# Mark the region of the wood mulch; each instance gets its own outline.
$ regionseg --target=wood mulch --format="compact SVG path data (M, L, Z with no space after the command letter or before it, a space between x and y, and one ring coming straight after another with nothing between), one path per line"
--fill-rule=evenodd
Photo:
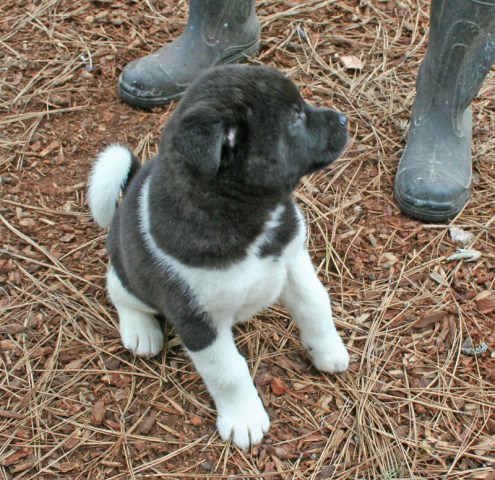
M244 353L273 424L263 443L245 453L220 440L215 429L215 411L207 391L172 332L161 358L135 358L120 345L115 312L104 294L105 234L89 217L85 191L90 164L99 150L115 140L127 144L144 160L155 153L162 128L176 104L146 112L134 110L117 99L116 84L120 72L127 62L154 50L179 35L186 22L188 2L45 0L3 0L0 5L0 480L192 478L201 479L494 479L495 459L495 77L491 71L474 103L473 159L475 172L471 199L461 215L447 225L424 224L401 215L393 199L393 180L406 137L417 69L426 48L429 3L422 0L383 1L263 0L256 3L262 26L261 54L252 62L274 66L292 77L309 103L337 108L349 116L351 140L344 156L325 171L304 179L295 194L307 217L310 233L309 248L320 276L331 294L336 322L351 352L350 370L337 376L316 372L302 349L295 327L284 310L274 306L235 332L240 350ZM476 261L448 259L461 247L481 253ZM454 226L471 235L464 246L452 237Z

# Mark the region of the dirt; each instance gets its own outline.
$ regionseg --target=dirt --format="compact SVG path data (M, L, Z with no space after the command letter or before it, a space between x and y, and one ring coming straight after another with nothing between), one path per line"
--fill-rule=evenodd
M126 143L145 161L156 151L161 131L177 103L150 111L135 110L118 100L116 83L124 64L176 38L187 20L187 2L84 1L46 0L36 2L5 0L0 7L0 304L0 479L54 479L223 478L306 479L493 478L495 463L495 155L495 77L491 71L473 105L473 185L471 199L461 215L449 224L425 224L402 215L393 200L393 177L405 143L417 69L425 50L428 27L427 1L262 1L256 8L262 24L261 50L254 62L274 66L293 78L308 102L341 110L349 117L351 140L344 156L325 171L304 179L295 195L308 220L312 259L332 298L336 323L351 351L351 369L342 375L324 375L314 369L304 352L295 327L283 309L275 305L235 331L239 348L245 355L271 419L271 428L263 443L244 453L221 441L215 431L215 412L209 395L172 331L162 356L151 359L134 358L120 343L115 312L105 296L105 234L89 217L85 189L90 166L97 153L111 142ZM461 247L481 253L477 261L448 260ZM465 247L450 238L453 225L474 236Z

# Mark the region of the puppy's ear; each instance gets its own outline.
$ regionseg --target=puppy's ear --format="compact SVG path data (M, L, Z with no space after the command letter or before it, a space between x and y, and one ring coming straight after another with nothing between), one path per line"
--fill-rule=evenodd
M198 171L201 175L211 178L215 176L218 170L220 163L223 144L229 141L225 131L225 127L217 112L204 106L192 107L179 122L179 127L173 140L173 144L176 151L183 155L186 161Z

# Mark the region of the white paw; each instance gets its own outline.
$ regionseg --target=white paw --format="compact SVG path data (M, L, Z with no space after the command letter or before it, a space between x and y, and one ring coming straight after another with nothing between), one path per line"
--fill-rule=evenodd
M318 370L331 373L336 372L343 372L348 368L349 362L349 355L346 348L339 337L336 339L332 338L325 342L320 340L315 346L308 346L308 350L313 360L315 366Z
M120 320L120 332L123 344L126 348L136 355L146 357L151 357L156 355L162 350L164 339L159 322L154 318L146 316L140 316L138 319L134 318L124 321Z
M236 446L244 450L253 445L260 443L264 435L269 429L270 423L269 418L258 395L251 396L240 402L225 405L218 413L217 426L221 438L225 441L231 439Z

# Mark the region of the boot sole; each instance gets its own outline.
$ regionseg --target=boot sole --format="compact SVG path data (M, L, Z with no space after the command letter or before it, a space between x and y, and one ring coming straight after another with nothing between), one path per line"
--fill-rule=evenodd
M444 205L438 204L436 207L432 205L422 208L415 205L412 198L409 202L407 197L402 197L395 189L395 198L401 212L408 216L412 217L416 219L428 222L442 223L450 220L456 217L462 210L466 204L469 198L469 191L467 191L466 195L457 202L457 205L453 205L446 209Z
M181 92L172 95L168 95L153 97L144 97L138 96L129 91L125 85L119 79L118 86L118 95L124 102L134 107L145 109L150 109L158 106L162 106L181 97L186 89L187 84ZM242 60L246 60L258 54L259 50L259 41L258 41L239 52L234 52L233 54L223 57L217 62L212 65L212 67L222 65L240 62Z

